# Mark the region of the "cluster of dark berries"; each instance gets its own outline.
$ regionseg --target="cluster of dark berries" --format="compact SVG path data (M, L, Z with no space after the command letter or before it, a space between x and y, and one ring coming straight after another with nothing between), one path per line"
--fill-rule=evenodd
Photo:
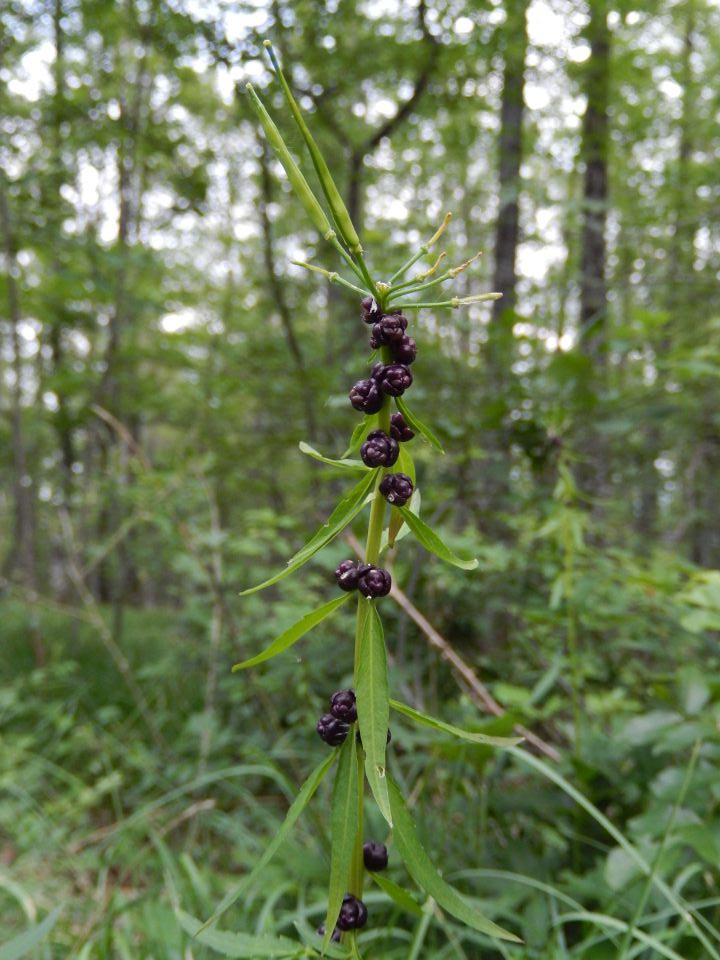
M390 504L403 507L412 496L413 492L413 484L411 478L404 473L386 474L380 482L379 490Z
M349 591L357 589L368 599L385 596L390 592L392 582L389 572L371 564L359 563L351 560L347 560L340 563L335 572L336 581L342 590Z
M356 700L354 692L349 689L336 692L330 700L330 712L320 718L316 726L317 733L323 741L332 746L338 746L343 743L347 736L351 724L357 720Z
M400 396L411 386L413 379L409 366L415 361L417 354L416 340L406 335L407 319L399 310L389 314L383 314L372 297L366 297L362 302L362 319L373 327L370 344L373 349L387 346L392 362L388 363L379 362L373 366L370 377L354 384L350 392L350 400L354 408L366 414L373 414L381 409L386 395L395 397Z
M412 374L407 363L398 362L387 364L379 362L373 366L370 378L356 382L351 389L349 395L352 406L359 411L368 414L376 413L381 409L386 395L396 397L402 395L411 385L413 381Z
M340 942L342 932L359 929L365 926L368 914L365 904L359 899L349 893L344 896L343 901L336 925L331 936L331 941ZM325 925L321 924L317 931L318 935L325 936Z

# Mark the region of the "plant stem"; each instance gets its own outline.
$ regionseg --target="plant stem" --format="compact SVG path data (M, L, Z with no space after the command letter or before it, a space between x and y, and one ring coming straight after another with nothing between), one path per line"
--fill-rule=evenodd
M364 751L359 747L358 752L359 775L358 828L351 870L351 892L360 899L362 898L364 879L363 834L364 804ZM378 468L374 496L371 507L365 553L365 562L375 564L379 558L384 522L386 501L378 489L385 471ZM360 595L358 599L354 661L354 682L356 690L358 685L360 664L360 646L367 606L371 602ZM378 428L390 433L391 400L387 396L379 414ZM388 348L383 347L383 360L387 361Z

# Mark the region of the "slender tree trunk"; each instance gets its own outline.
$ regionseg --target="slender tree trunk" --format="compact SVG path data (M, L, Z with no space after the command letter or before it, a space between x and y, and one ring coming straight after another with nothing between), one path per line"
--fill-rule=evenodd
M65 41L62 24L63 12L63 0L55 0L52 19L55 50L55 58L53 66L54 90L52 105L52 146L49 209L48 218L52 225L55 248L51 269L56 277L62 273L63 265L60 256L60 240L63 220L61 190L64 180L62 127L65 101L65 72L64 49ZM76 458L71 416L64 391L56 390L58 407L54 420L54 424L60 449L62 468L62 484L66 502L70 499L73 483L73 468ZM54 375L62 372L65 360L63 339L65 307L63 301L53 294L48 338L51 354L52 368Z
M581 158L584 169L583 201L580 246L580 348L592 363L592 374L597 394L604 390L607 359L607 314L606 231L608 198L609 94L611 37L608 25L608 0L593 0L589 4L590 21L585 32L592 51L585 70L584 89L587 104L582 127ZM585 436L584 452L587 459L580 476L581 487L591 494L599 494L606 486L607 450L601 434L591 427Z
M496 414L493 422L489 423L485 442L490 458L483 473L486 484L485 512L492 516L502 509L508 494L510 469L509 440L505 418L509 404L508 390L513 377L512 368L513 328L517 295L517 252L520 239L519 202L521 187L522 138L524 111L525 66L528 38L526 17L529 0L510 0L506 5L506 22L503 27L504 57L498 159L499 210L495 228L493 289L502 293L504 298L494 302L486 352L487 375Z
M23 367L19 327L21 322L20 302L16 278L18 274L17 253L4 177L0 177L0 224L5 265L5 276L12 359L13 383L11 394L11 437L13 468L13 486L15 506L15 520L13 544L10 555L4 563L8 572L16 571L22 581L33 590L37 589L38 583L35 506L32 481L28 464L27 445L24 431L22 394L23 384Z

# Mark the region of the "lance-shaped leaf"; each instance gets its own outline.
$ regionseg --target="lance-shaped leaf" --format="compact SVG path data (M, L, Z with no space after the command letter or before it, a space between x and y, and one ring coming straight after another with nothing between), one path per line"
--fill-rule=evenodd
M292 157L278 129L260 100L251 84L247 84L246 89L269 143L285 170L289 180L297 196L314 224L324 238L331 241L336 235L324 211L299 168Z
M396 397L395 401L398 409L411 429L420 434L432 445L440 452L444 454L444 449L431 429L409 410L405 402L401 397Z
M388 798L385 759L389 718L389 703L387 657L381 620L373 602L361 599L359 610L359 628L360 646L356 684L357 707L359 728L365 755L365 770L370 787L383 817L392 827L392 817Z
M357 451L367 436L367 434L378 427L378 414L373 414L369 415L365 415L353 431L348 448L342 458L350 457L353 453Z
M467 731L421 712L399 701L390 700L390 708L406 716L419 724L473 743L490 746L503 747L510 747L522 742L523 737L502 737Z
M373 880L399 907L407 912L417 915L422 915L423 911L421 906L417 901L410 893L383 874L369 871L369 874Z
M241 592L241 597L261 590L276 583L300 567L332 540L357 516L373 496L370 492L375 480L375 471L368 471L350 492L340 500L328 520L298 552L292 556L285 568L264 582Z
M405 507L397 507L407 525L420 543L429 551L449 563L462 569L469 570L477 568L479 562L476 558L465 560L457 556L427 524L418 516Z
M201 921L178 909L176 915L181 927L200 944L226 957L233 958L244 958L244 960L258 960L266 958L287 958L297 955L299 945L286 937L256 936L242 932L238 933L226 931L204 930Z
M323 191L342 238L351 251L359 253L362 249L360 240L341 195L333 180L326 162L309 130L276 58L270 40L265 40L264 44L296 123L305 141Z
M290 807L283 823L254 867L223 899L210 918L199 928L198 933L203 931L216 921L231 906L256 879L259 874L268 864L287 837L336 759L334 750L322 763L317 766L304 783Z
M331 856L328 900L323 948L327 947L341 909L343 898L349 888L353 852L358 830L359 784L356 740L351 727L351 733L346 739L341 749L334 783L331 810Z
M346 470L364 472L370 469L360 460L341 458L343 459L334 459L326 457L302 440L299 444L299 448L303 453L320 462Z
M395 826L393 832L394 844L414 881L445 910L472 928L490 936L518 943L522 942L518 937L494 923L484 916L440 876L419 840L413 819L405 804L401 791L392 778L388 777L388 787L391 807Z
M347 593L343 596L338 597L314 610L306 614L274 640L264 651L249 659L235 664L232 669L233 672L249 668L272 658L286 650L313 628L332 614L344 603L350 599L351 594Z

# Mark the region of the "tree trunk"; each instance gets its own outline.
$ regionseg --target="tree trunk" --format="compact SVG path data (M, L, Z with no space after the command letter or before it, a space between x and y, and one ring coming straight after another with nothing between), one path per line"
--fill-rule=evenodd
M484 512L491 517L502 510L508 495L510 471L509 440L506 416L511 403L508 393L512 381L513 331L517 293L517 252L520 239L519 202L521 187L522 138L524 109L525 64L528 40L526 13L529 0L512 0L506 5L507 19L502 29L505 42L498 156L499 209L495 228L493 290L503 293L502 299L494 302L486 350L487 378L491 394L489 409L493 410L492 421L488 423L485 444L489 458L483 470L485 485Z
M4 178L0 178L0 225L5 263L7 296L7 306L10 331L13 380L11 395L11 437L13 468L13 485L15 505L15 521L13 547L4 565L10 574L15 568L22 582L33 590L37 589L38 578L35 511L32 480L29 469L22 408L23 368L19 330L21 318L19 297L16 278L18 274L17 252Z
M609 92L611 38L607 20L608 0L593 0L589 5L590 20L585 32L592 51L585 70L584 89L587 104L583 122L580 157L584 168L584 179L580 247L580 318L579 347L592 363L592 377L597 394L604 388L607 356L607 320L606 231L608 196ZM604 489L607 471L607 450L602 436L590 425L582 445L587 461L580 473L580 486L589 493L597 496Z

